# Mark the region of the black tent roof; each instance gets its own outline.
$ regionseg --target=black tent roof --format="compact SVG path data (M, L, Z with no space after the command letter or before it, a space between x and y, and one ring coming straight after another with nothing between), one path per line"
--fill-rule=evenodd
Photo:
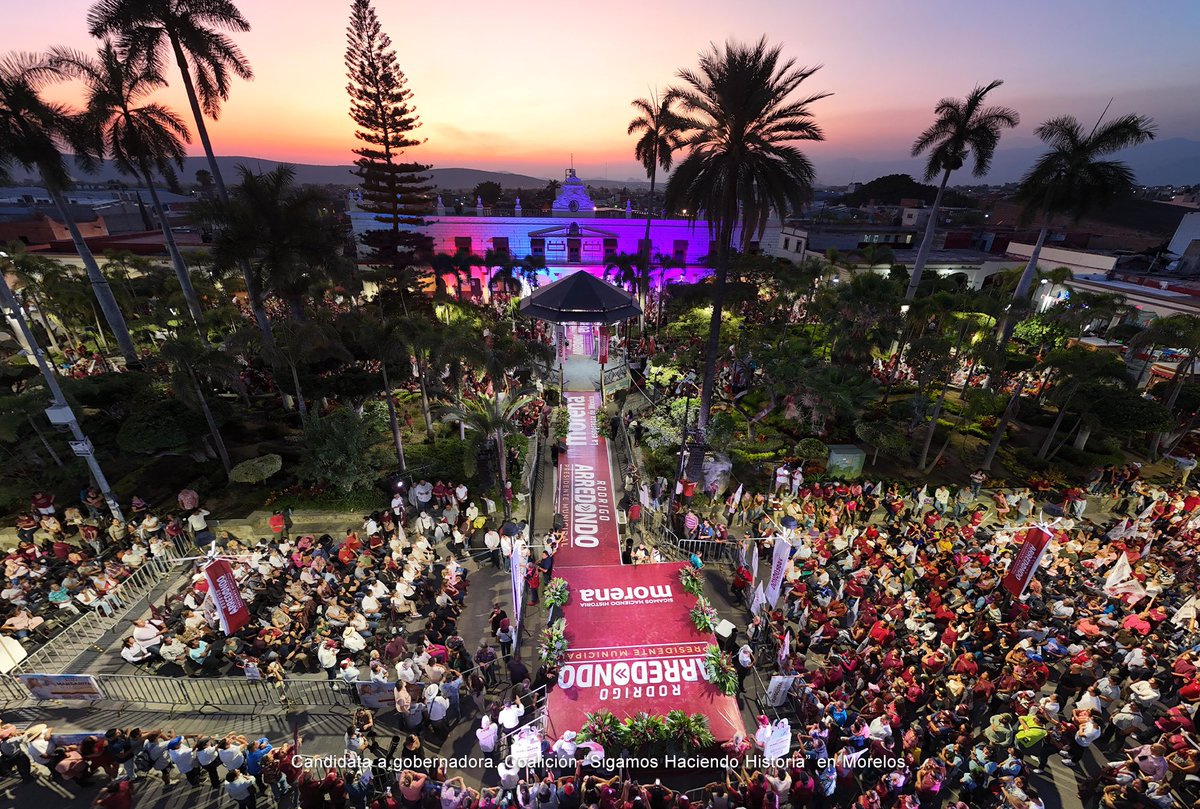
M597 323L610 324L638 317L641 312L632 295L582 270L540 288L519 303L519 311L526 316L555 323Z

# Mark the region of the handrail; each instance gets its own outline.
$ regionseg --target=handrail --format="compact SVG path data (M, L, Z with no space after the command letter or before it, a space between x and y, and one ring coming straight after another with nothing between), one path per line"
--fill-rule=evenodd
M189 554L184 537L175 537L165 555L147 560L96 603L108 603L111 613L103 614L98 607L94 607L80 619L65 627L12 670L16 673L31 673L54 674L62 673L86 649L73 646L82 641L85 647L93 645L107 632L117 625L134 606L165 579L180 561Z

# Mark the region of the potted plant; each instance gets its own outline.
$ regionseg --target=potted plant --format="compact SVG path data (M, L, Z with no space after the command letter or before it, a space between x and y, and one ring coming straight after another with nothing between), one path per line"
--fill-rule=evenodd
M703 634L714 634L720 619L716 610L705 596L701 595L697 598L697 602L690 612L690 617L697 630Z
M731 696L737 692L738 686L737 675L729 655L721 651L718 646L711 644L707 647L703 665L707 679L724 694Z
M688 567L681 569L679 574L681 585L685 592L695 596L702 596L704 591L703 587L703 583L695 569Z
M558 665L568 649L568 643L565 637L565 619L560 618L543 630L538 652L539 662L543 665Z
M665 722L667 739L672 748L681 753L691 753L700 751L713 745L715 740L709 726L708 718L702 714L696 713L689 715L680 710L673 710L666 715Z
M585 740L597 742L608 751L615 751L622 742L622 724L611 711L604 710L585 713L585 721L579 735Z

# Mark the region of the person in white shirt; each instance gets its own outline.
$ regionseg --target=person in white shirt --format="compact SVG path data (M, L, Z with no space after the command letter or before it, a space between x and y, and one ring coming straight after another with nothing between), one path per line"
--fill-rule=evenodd
M255 779L243 773L239 770L234 770L227 774L224 788L227 795L234 800L239 809L256 809L255 785Z
M188 745L186 736L178 736L167 743L167 752L172 762L180 774L193 786L198 786L204 770L198 766L196 754L192 747Z
M127 637L124 641L120 654L123 659L132 664L139 664L152 658L153 654L149 651L138 645L136 641L133 637Z
M506 702L498 714L498 720L501 727L506 731L515 730L518 726L521 718L526 712L519 698L512 702Z
M231 773L244 765L246 745L240 741L226 737L218 743L218 756L222 766Z
M560 739L555 742L552 747L552 751L557 758L568 761L574 761L578 745L575 741L577 734L573 731L565 731Z
M320 642L317 652L317 657L319 665L326 673L328 680L334 680L337 674L338 654L339 649L335 641L329 640Z
M54 749L51 744L51 739L53 732L52 728L39 724L27 729L25 736L27 741L28 753L33 763L49 768L52 754Z
M148 651L152 651L160 644L163 631L162 626L156 621L136 620L132 636L140 647Z
M449 708L449 700L440 691L436 685L430 685L426 690L426 700L428 717L434 728L441 735L445 730L445 722Z
M347 658L342 661L339 668L338 676L341 681L348 684L352 684L358 681L360 672L358 668L353 664L351 660Z
M498 727L491 720L489 716L485 715L481 719L481 726L476 731L476 736L480 746L480 750L484 753L490 754L494 752L498 738Z
M354 652L358 652L366 649L366 642L360 632L350 625L346 625L342 635L342 644L347 651Z
M1148 706L1158 701L1161 695L1156 678L1151 678L1144 680L1140 680L1130 684L1129 689L1131 695L1141 706Z

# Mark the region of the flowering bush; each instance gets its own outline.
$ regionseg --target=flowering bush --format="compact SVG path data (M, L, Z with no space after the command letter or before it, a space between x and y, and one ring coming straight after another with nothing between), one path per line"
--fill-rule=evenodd
M632 752L644 752L657 745L665 743L668 739L666 722L662 717L649 714L645 712L640 712L625 719L621 724L620 742L622 746Z
M697 630L704 634L712 634L720 620L716 610L705 596L701 595L697 598L697 602L690 612L690 617Z
M698 597L703 596L703 583L698 574L693 568L686 567L680 570L680 577L681 585L685 592Z
M567 601L569 597L569 585L564 579L558 578L553 578L547 586L542 597L547 607L558 607L564 605Z
M585 713L585 722L579 734L582 740L595 741L607 750L615 747L621 742L621 723L612 712L604 709L594 712Z
M561 618L543 630L538 652L539 662L543 665L557 665L568 650L568 643L565 637L565 619Z
M738 684L737 675L729 656L721 651L716 645L708 645L703 664L707 679L723 693L729 696L733 695L737 692Z
M672 710L665 717L665 726L667 740L673 743L681 749L688 752L700 751L711 746L715 743L715 739L710 729L708 718L699 712L689 715L679 710Z

